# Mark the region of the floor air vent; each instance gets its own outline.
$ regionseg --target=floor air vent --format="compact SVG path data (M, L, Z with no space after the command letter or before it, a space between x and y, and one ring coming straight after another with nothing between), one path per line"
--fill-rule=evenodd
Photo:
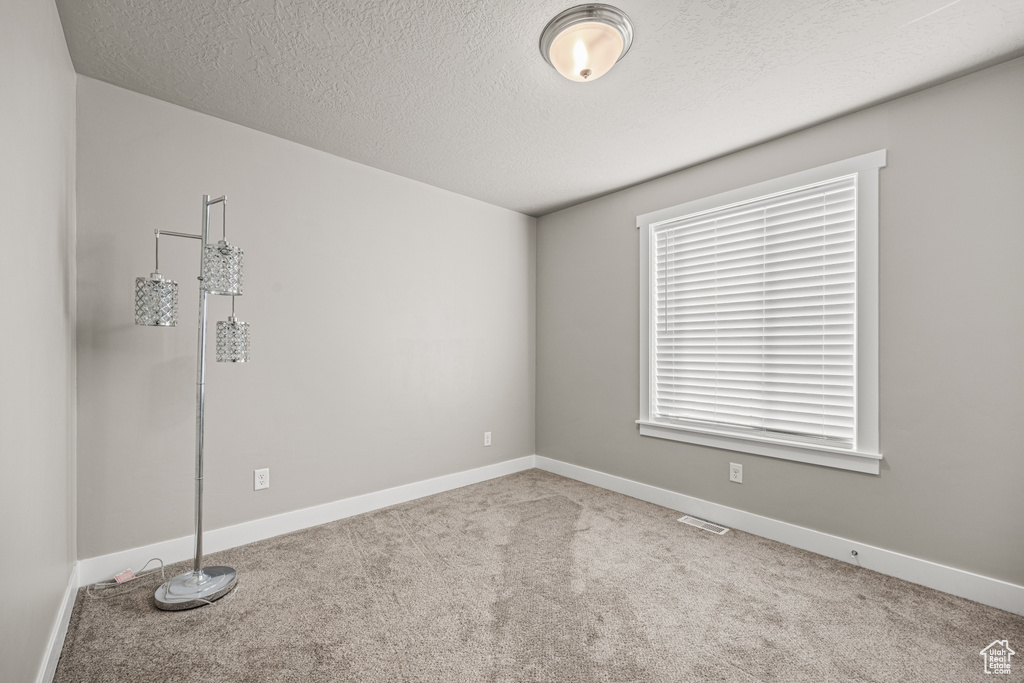
M677 521L720 535L727 533L729 529L725 527L696 518L689 516L684 516Z

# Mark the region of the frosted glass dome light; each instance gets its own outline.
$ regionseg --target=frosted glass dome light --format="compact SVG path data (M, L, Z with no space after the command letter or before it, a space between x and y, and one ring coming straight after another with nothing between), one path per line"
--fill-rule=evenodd
M630 20L621 10L605 4L587 4L577 6L564 11L549 22L542 33L540 41L540 49L545 60L567 79L579 82L593 81L605 74L627 53L632 43L633 29Z

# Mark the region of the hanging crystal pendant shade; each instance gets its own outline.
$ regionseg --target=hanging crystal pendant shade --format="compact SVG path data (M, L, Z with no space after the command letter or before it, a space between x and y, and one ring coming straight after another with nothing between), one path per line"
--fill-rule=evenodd
M249 323L240 321L233 315L226 321L217 321L216 361L221 362L228 362L243 363L249 361L250 342Z
M214 244L208 244L205 248L202 271L203 286L208 293L220 295L242 295L244 255L241 249L222 240Z
M149 278L136 277L135 310L135 321L136 325L155 326L176 326L178 315L178 286L177 282L165 279L157 272L153 272Z

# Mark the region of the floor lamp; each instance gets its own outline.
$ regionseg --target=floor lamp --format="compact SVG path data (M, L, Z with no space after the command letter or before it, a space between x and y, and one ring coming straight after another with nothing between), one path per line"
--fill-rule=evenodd
M200 235L156 230L156 268L149 278L136 278L135 321L138 325L167 327L176 325L178 314L178 284L174 281L165 279L159 272L159 240L162 235L201 240L200 274L196 410L195 529L193 570L165 582L157 590L154 597L157 608L165 610L182 610L209 604L229 593L237 582L237 571L225 566L202 567L203 543L203 482L205 386L208 294L232 296L232 314L227 321L217 322L217 362L247 362L249 358L249 324L236 319L234 312L234 297L242 294L243 252L226 241L226 197L213 198L203 195L202 228ZM208 242L211 206L221 204L225 224L222 239L214 244Z

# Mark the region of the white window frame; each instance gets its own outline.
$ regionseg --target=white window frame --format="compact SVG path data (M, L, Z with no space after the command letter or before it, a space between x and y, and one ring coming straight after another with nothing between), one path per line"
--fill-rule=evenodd
M882 458L879 441L879 365L878 361L879 315L879 169L886 166L886 149L870 153L638 216L637 221L640 237L640 398L638 426L641 435L878 475ZM818 444L788 441L759 435L744 436L707 429L657 422L652 418L654 358L654 269L652 246L653 231L662 224L688 215L852 174L857 174L855 350L855 439L852 450Z

